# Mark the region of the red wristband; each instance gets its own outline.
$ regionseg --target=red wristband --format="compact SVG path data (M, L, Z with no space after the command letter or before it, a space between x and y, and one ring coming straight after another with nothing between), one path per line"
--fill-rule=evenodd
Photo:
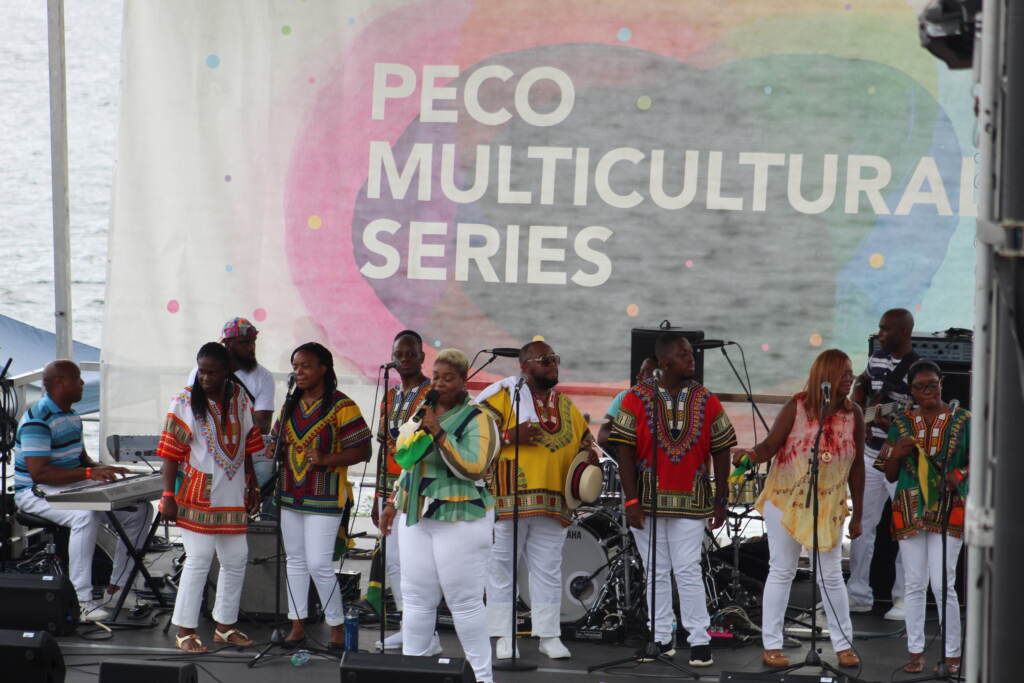
M176 494L173 492L168 492L166 491L162 493L162 497L164 498L169 497L173 498Z
M85 479L90 481L91 477L92 467L86 467L85 470Z
M633 505L639 504L639 500L636 498L634 498L624 502L623 505L625 507L629 507Z

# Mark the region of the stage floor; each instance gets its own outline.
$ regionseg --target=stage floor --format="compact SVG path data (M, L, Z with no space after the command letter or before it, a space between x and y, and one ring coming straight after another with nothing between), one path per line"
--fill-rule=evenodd
M174 648L173 627L169 635L163 635L164 614L155 627L143 630L117 631L108 640L92 641L100 634L84 633L91 627L80 627L78 635L58 638L68 668L66 682L96 682L99 663L114 657L143 661L192 661L200 666L199 681L245 681L249 683L279 683L313 677L321 681L339 680L338 659L316 655L301 670L294 667L286 653L268 657L252 668L246 667L259 647L240 651L234 648L221 648L204 655L184 655ZM621 645L565 641L574 656L567 660L551 660L538 653L536 641L526 637L520 647L523 659L537 665L536 671L514 673L495 671L495 680L500 682L561 680L565 683L580 681L638 680L642 678L680 678L679 672L659 663L626 665L588 674L587 667L631 654L634 649ZM906 642L901 623L882 619L883 608L879 604L876 614L854 615L855 645L862 658L862 669L848 671L867 681L892 681L910 677L898 670L906 660ZM760 642L756 639L741 647L715 647L713 667L695 670L702 681L717 681L723 671L752 673L762 671ZM445 656L461 656L461 649L454 631L443 628L440 632ZM240 627L258 641L266 642L270 631L269 625L240 623ZM360 632L360 644L365 650L376 642L378 631L374 626L365 626ZM798 603L809 596L809 581L798 581L794 586L793 601ZM307 627L308 636L326 643L328 628L321 623ZM809 643L802 641L800 646L785 650L791 661L804 661ZM930 639L926 656L930 667L936 664L940 649L937 639ZM346 561L346 569L360 571L365 582L369 566L365 560ZM835 665L835 657L827 638L821 645L822 659ZM207 645L211 645L212 623L207 621L200 625L200 633ZM685 666L688 659L688 649L685 645L677 650L675 661ZM929 611L928 635L937 631L934 611ZM795 674L810 675L820 672L803 668Z

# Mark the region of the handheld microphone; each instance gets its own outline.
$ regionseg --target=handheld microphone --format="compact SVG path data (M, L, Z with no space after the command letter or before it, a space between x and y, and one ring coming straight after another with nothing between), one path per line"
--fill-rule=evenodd
M381 369L394 369L399 366L399 362L394 360L382 365L381 364Z
M823 398L823 402L827 409L831 402L831 390L832 386L829 381L823 381L820 386Z
M652 374L653 378L656 382L660 382L662 378L663 372L660 368L654 369Z
M959 399L953 398L949 403L950 412L951 416L955 415L956 411L959 409L960 403Z
M519 349L510 347L497 347L490 349L484 349L484 352L501 357L518 358L520 351Z
M426 410L436 404L439 397L439 392L435 389L430 389L427 393L420 407L411 419L411 421L417 424L421 423Z
M712 339L705 339L703 340L691 342L691 347L695 350L703 350L719 348L729 345L735 345L735 342L731 341Z

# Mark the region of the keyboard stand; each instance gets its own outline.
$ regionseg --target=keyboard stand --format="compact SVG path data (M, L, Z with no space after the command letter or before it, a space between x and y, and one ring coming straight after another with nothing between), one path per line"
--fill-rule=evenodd
M108 626L120 629L136 629L151 628L156 625L155 620L145 623L117 622L118 617L140 571L144 580L154 595L162 609L170 609L171 606L160 591L149 571L144 564L144 556L159 526L161 519L159 511L155 512L155 516L141 548L136 548L117 517L114 511L106 511L107 519L124 545L133 561L132 568L118 598L112 616L112 622L103 622ZM138 504L150 504L143 501Z

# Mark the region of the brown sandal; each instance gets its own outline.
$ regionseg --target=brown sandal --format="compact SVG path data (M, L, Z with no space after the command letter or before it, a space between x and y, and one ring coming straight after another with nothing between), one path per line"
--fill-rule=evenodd
M836 653L838 660L839 666L846 668L854 668L859 666L861 662L859 656L855 653L853 649L846 649Z
M762 655L763 663L767 666L773 668L778 668L790 666L790 661L782 651L783 650L774 649L776 650L764 650Z
M923 653L909 653L909 658L907 663L902 668L903 671L909 673L919 673L923 671L924 665L924 658Z
M959 673L961 666L961 657L945 657L945 663L949 674L954 675ZM936 673L938 673L938 667L936 667Z
M208 651L200 639L196 631L188 634L179 636L175 635L176 647L187 653L204 653Z

